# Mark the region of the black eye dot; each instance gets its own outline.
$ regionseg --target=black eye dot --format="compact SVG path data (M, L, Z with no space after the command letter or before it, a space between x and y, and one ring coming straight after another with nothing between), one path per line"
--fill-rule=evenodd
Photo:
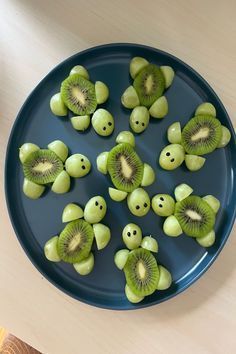
M103 208L103 206L100 206L100 210L104 209Z
M159 207L162 208L164 206L161 204L159 204Z
M170 153L168 152L167 151L166 156L170 156Z
M140 207L138 204L136 207L137 210L141 208Z
M148 205L147 203L144 203L144 204L145 209Z
M174 162L176 160L173 158L169 161Z
M81 158L81 162L84 162L84 160L85 159Z
M97 206L100 204L96 201L95 204Z
M137 233L137 231L135 229L133 232L133 235L136 235Z
M103 127L104 132L106 129L106 127Z
M161 199L159 200L164 201L164 198L162 197L159 198Z
M108 122L108 125L111 126L112 126L112 122Z
M85 165L82 165L82 169L85 170L86 169Z
M131 233L129 232L127 232L127 236L130 237L131 235Z
M142 123L143 128L145 125L145 123Z
M139 123L139 121L134 122L138 125Z

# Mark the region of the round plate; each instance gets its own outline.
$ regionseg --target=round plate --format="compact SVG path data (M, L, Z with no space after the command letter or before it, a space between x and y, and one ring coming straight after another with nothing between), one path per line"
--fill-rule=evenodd
M111 44L88 49L71 57L60 64L43 79L27 99L19 113L12 130L7 151L5 177L6 196L10 217L19 241L33 263L46 278L63 291L77 299L89 304L110 309L135 309L156 304L175 296L196 281L213 262L226 242L233 224L235 212L236 189L234 184L236 152L234 131L227 113L216 94L202 77L179 59L157 49L135 44ZM213 194L221 201L221 207L216 220L216 243L207 251L191 238L184 235L177 238L168 237L163 234L162 227L164 219L157 216L151 211L143 218L134 217L129 211L125 202L117 203L111 200L108 194L108 188L111 184L109 178L99 173L96 168L96 156L103 151L109 151L115 144L115 138L120 131L129 129L129 119L130 111L121 107L120 98L122 93L132 82L129 76L129 62L133 56L141 56L158 65L169 65L174 68L176 75L172 85L165 93L169 103L169 113L163 120L151 119L149 126L145 132L136 136L136 149L141 158L155 168L157 176L155 183L146 189L150 196L160 193L173 193L175 186L184 181L193 187L195 195ZM99 252L94 245L95 267L91 274L83 277L77 274L71 265L62 263L51 263L44 257L43 246L48 239L62 230L61 213L68 202L76 202L83 206L94 195L103 195L107 201L108 211L103 222L112 229L112 238L107 248ZM162 170L156 162L162 148L167 145L166 132L169 125L175 121L180 121L182 126L192 117L196 108L202 101L211 101L216 108L219 121L230 129L232 136L231 142L226 148L218 149L206 156L206 163L199 172L190 172L183 166L171 172ZM73 180L70 192L64 195L57 195L49 190L37 201L28 199L22 192L23 175L21 165L18 159L18 149L25 142L32 142L45 149L48 143L58 138L68 145L71 153L79 152L88 156L93 166L91 173L84 178ZM113 114L115 119L115 130L111 137L105 138L98 136L92 128L82 134L75 131L72 127L69 119L56 117L51 112L49 106L50 97L60 90L60 84L69 73L71 68L77 64L84 65L88 69L92 81L102 80L110 87L110 99L103 106ZM124 247L121 236L123 227L131 221L141 226L144 235L151 235L159 241L158 261L172 271L173 283L169 290L156 292L137 305L128 302L124 294L125 279L124 274L115 267L113 259L115 251Z

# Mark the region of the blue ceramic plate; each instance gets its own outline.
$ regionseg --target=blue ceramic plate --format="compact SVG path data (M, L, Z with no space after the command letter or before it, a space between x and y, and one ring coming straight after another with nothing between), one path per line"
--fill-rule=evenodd
M236 152L234 131L226 111L218 97L204 79L190 67L177 58L159 50L145 46L133 44L111 44L88 49L71 57L60 64L43 79L27 99L19 113L12 130L7 151L5 177L6 197L10 216L17 236L26 253L37 268L50 282L71 296L88 304L110 309L135 309L160 303L178 294L198 279L214 261L223 247L230 233L235 216L236 189L234 185ZM108 151L115 145L115 137L120 131L129 129L129 111L121 107L120 98L125 88L130 85L129 68L130 59L135 56L141 56L158 65L169 65L173 67L176 74L173 84L166 92L169 105L169 114L162 120L151 119L148 129L136 137L137 152L143 160L155 167L157 175L156 183L146 189L151 196L160 193L173 193L175 186L182 182L186 182L192 186L195 194L202 196L212 194L220 200L221 208L217 216L216 227L216 244L207 251L199 245L193 239L184 235L177 238L164 236L162 229L163 219L157 216L151 211L143 218L134 217L129 211L125 202L119 203L113 202L108 196L109 179L96 171L96 156L103 151ZM95 267L92 273L85 277L79 276L70 265L62 263L53 264L45 259L43 251L44 244L49 238L62 230L61 213L68 202L76 202L83 205L94 195L103 195L107 201L108 211L104 221L112 230L112 238L108 247L98 253L94 246L95 258ZM57 195L49 191L36 201L26 198L22 193L23 173L18 158L18 148L25 142L32 142L42 147L57 138L68 144L71 153L79 152L88 156L93 166L92 171L87 177L74 181L70 192L64 195ZM166 132L169 125L175 121L181 121L182 126L192 117L196 107L203 101L213 102L221 123L230 129L232 136L231 142L226 148L218 149L206 156L206 163L200 171L192 173L183 166L174 171L164 171L157 165L157 158L162 148L167 145ZM77 64L82 64L88 69L92 81L102 80L110 87L110 98L104 106L115 116L115 130L112 136L105 138L98 136L92 128L83 134L76 132L72 127L68 118L57 118L51 112L49 106L50 97L60 89L61 82L69 73L71 68ZM131 221L140 225L144 234L157 238L159 243L158 261L167 267L173 275L173 285L166 291L156 292L137 305L130 304L124 295L125 275L116 268L113 261L114 253L123 246L121 235L123 227Z

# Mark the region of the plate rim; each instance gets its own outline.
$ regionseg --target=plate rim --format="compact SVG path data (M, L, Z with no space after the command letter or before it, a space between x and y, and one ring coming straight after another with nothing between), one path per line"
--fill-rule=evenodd
M236 134L233 125L224 105L219 97L210 85L196 70L179 58L174 55L155 47L137 43L121 42L115 42L95 46L87 48L72 55L60 62L44 76L32 90L23 103L11 127L10 134L8 138L7 146L5 154L4 175L4 185L5 199L10 220L17 239L29 259L34 266L48 281L65 294L81 302L98 308L121 311L128 310L137 310L159 304L175 297L184 291L197 281L211 266L215 261L224 247L231 233L236 217L236 202L233 210L231 213L232 216L223 240L220 246L205 266L185 284L180 288L179 288L173 293L163 298L147 303L139 303L138 306L122 307L122 304L115 307L108 304L104 305L84 298L81 298L79 294L75 294L62 286L53 279L44 271L40 268L26 247L22 238L19 233L11 211L10 201L8 191L9 185L7 182L8 169L9 153L10 148L13 138L14 131L23 111L30 101L35 92L43 85L48 76L54 73L58 68L69 60L71 60L79 55L83 55L92 52L90 51L108 49L114 47L122 47L146 49L166 56L184 66L195 76L206 85L207 89L215 96L223 111L229 125L234 141L236 140ZM231 166L235 168L235 164Z

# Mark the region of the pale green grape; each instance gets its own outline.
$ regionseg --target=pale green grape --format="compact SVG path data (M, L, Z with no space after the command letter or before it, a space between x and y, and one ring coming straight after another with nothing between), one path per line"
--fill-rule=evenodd
M183 183L179 185L175 188L174 192L176 201L180 201L186 198L191 194L192 194L193 190L190 186L184 183Z
M89 200L85 206L84 213L84 219L88 222L93 224L95 223L99 223L105 216L107 208L106 202L104 198L100 196L95 196Z
M59 140L56 140L48 144L48 149L54 152L63 162L67 159L68 155L68 148L63 142Z
M28 180L29 179L24 178L23 187L23 191L26 196L31 199L38 199L43 193L45 189L45 186L41 185L39 185L33 182Z
M44 250L45 257L50 261L55 262L59 262L61 259L58 254L57 250L58 236L54 236L45 243Z
M109 152L104 152L100 153L97 157L96 162L98 171L104 174L107 174L107 163Z
M166 170L173 170L180 166L183 162L185 157L185 153L183 147L179 144L170 144L163 149L159 157L159 163L162 168Z
M158 244L156 240L150 236L145 236L142 241L141 243L141 247L155 253L159 252L158 251Z
M83 116L75 116L71 118L71 123L74 129L80 131L84 131L89 127L90 123L90 117L89 115L85 115Z
M226 146L229 142L231 138L231 134L229 130L229 129L222 125L221 128L222 126L222 136L220 141L217 147L217 148L221 148Z
M175 209L175 202L173 198L170 195L166 194L156 194L152 199L152 208L155 213L160 216L169 216L173 214Z
M50 100L50 107L53 114L59 116L66 116L68 112L68 110L63 101L60 93L57 93L53 95Z
M205 202L207 202L214 212L215 213L217 213L220 207L220 201L212 195L207 195L202 198Z
M155 179L155 173L152 167L146 163L144 163L144 169L143 176L141 184L141 186L148 186L154 183Z
M181 127L180 122L176 122L172 124L171 124L168 129L167 132L167 137L169 142L173 144L181 144L181 138L182 140L181 131Z
M88 275L93 270L94 266L94 256L92 252L91 252L88 257L77 263L74 263L73 266L76 271L77 272L81 275Z
M160 68L163 74L165 81L165 88L166 88L170 87L173 81L175 74L173 69L171 68L173 67L167 66L161 66Z
M214 106L210 103L209 102L205 102L201 104L197 107L197 108L195 112L195 116L200 115L210 115L214 117L216 117L216 110Z
M198 171L205 163L206 159L204 157L195 155L185 155L185 163L187 168L191 171Z
M111 135L114 129L114 120L113 116L106 110L101 108L95 111L92 117L92 125L97 134L103 136L107 136Z
M130 126L132 130L136 133L140 133L144 131L148 126L150 117L149 112L147 108L143 106L136 106L131 113L130 118Z
M95 91L97 102L98 104L102 104L102 103L106 102L109 96L109 90L106 84L100 81L96 81L95 86Z
M86 68L81 65L77 65L73 67L70 72L70 75L77 74L78 74L84 78L88 80L89 80L89 74Z
M163 230L165 234L169 236L176 237L182 234L183 232L178 221L174 215L171 215L167 217L163 225Z
M136 91L133 86L129 86L124 92L121 98L121 102L123 106L130 109L134 108L139 105L140 102Z
M196 238L196 241L203 247L208 248L206 247L211 247L215 242L215 231L213 230L211 231L206 235L205 236Z
M145 58L139 57L133 57L131 61L130 62L130 74L133 79L135 79L135 78L141 70L149 64L149 63Z
M128 195L127 200L128 207L132 214L137 216L141 217L147 214L150 209L150 199L148 194L145 190L141 188L137 188Z
M159 278L157 286L157 290L165 290L169 288L172 282L172 277L170 272L164 267L160 265L159 266Z
M138 296L131 291L130 287L126 284L125 289L125 293L127 298L129 302L134 303L138 303L144 299L144 297Z
M128 193L124 191L121 191L117 189L109 187L109 194L112 200L119 202L124 200L127 196Z
M111 232L108 226L98 223L93 225L94 234L98 250L100 250L106 247L110 240L111 236Z
M154 118L156 118L160 119L165 117L168 113L168 102L165 96L161 96L153 103L149 110L150 115Z
M59 194L63 194L68 192L70 188L70 178L69 174L65 171L63 170L56 178L52 185L51 190L55 193Z
M135 147L135 138L133 134L129 131L121 131L118 135L116 139L116 142L117 144L122 143L127 143L131 145L133 147Z
M142 239L142 232L139 226L135 224L131 223L125 226L122 233L122 237L124 242L127 247L127 248L131 250L139 247L141 243Z
M124 267L127 261L129 253L129 250L127 249L122 249L118 251L117 251L114 257L114 261L118 269L122 270Z
M82 218L83 218L83 213L84 215L83 209L79 206L73 203L68 203L70 204L67 204L63 211L62 216L62 222L64 223L68 222Z
M40 149L38 146L32 143L25 143L20 147L19 152L19 158L22 164L23 163L24 163L31 153L36 151Z
M91 166L91 164L87 157L81 154L75 154L73 155L72 155L66 160L65 165L66 170L68 174L72 177L77 178L82 177L86 175L90 172Z

